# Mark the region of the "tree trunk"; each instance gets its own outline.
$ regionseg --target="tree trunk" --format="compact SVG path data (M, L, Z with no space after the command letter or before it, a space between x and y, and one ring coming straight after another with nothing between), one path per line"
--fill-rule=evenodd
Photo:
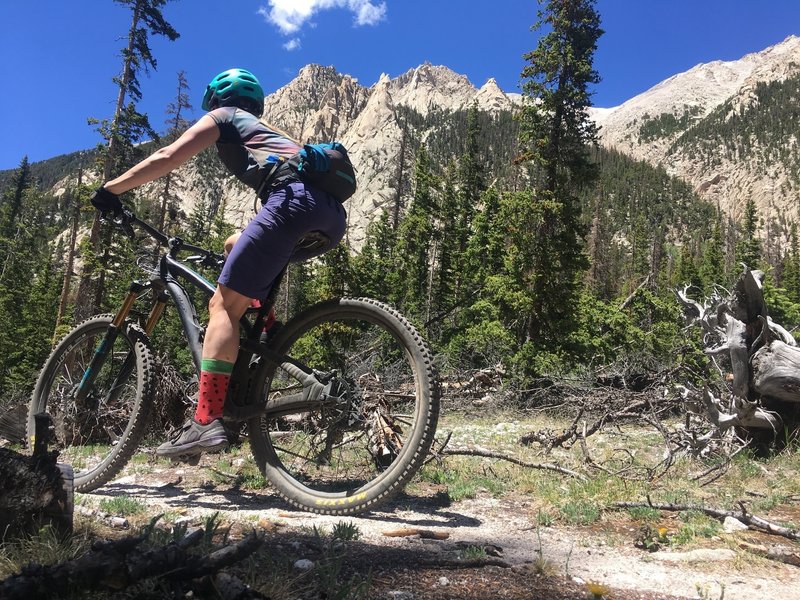
M33 456L24 456L6 448L0 448L0 488L3 492L0 496L0 532L3 538L34 532L39 528L49 524L64 532L72 532L74 502L72 466L56 463L57 453L47 451L47 433L51 419L46 415L36 415L36 439Z
M70 238L64 275L58 309L56 317L56 327L54 332L53 343L57 342L58 334L58 328L65 314L68 305L74 266L78 230L80 218L80 200L78 196L79 191L82 181L83 169L82 166L79 170L76 192L70 193L70 198L72 213L72 219L70 231Z

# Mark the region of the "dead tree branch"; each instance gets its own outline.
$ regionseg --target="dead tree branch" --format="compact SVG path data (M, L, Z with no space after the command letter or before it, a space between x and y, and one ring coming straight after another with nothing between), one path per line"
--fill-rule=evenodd
M449 455L472 456L504 460L523 467L528 468L552 471L565 475L576 478L582 481L586 481L586 477L572 470L550 463L535 463L522 460L510 455L478 447L469 447L467 448L447 448L440 451L440 454Z
M0 597L10 600L23 600L48 599L71 589L101 589L120 590L145 579L155 577L165 577L173 581L192 579L213 574L255 552L262 543L262 539L253 533L237 543L223 548L205 556L188 554L188 550L203 539L204 533L201 528L187 535L184 539L153 550L141 550L140 545L146 539L145 535L113 541L95 543L92 551L76 559L52 566L30 565L23 568L20 574L11 577L0 583Z
M676 512L697 511L718 519L729 517L737 519L752 529L769 534L781 536L796 541L800 541L800 531L780 526L749 513L742 502L739 503L741 512L729 511L708 507L689 505L683 505L667 503L663 504L634 502L617 502L614 506L621 508L651 508L659 510Z

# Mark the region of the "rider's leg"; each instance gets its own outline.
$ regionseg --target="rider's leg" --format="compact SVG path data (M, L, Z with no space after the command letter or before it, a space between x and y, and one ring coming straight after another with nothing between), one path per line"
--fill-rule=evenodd
M157 448L156 453L162 456L173 457L196 455L203 452L225 449L228 445L227 433L222 423L223 408L232 369L237 356L239 339L238 322L250 303L250 298L220 284L209 304L210 317L203 348L198 404L194 419L190 419L175 436Z
M225 257L229 256L229 255L235 244L241 236L240 231L231 235L225 240L224 245L223 253Z
M251 303L251 299L219 283L215 293L209 303L209 322L207 327L203 346L199 396L194 420L204 425L222 417L224 402L232 370L238 353L239 339L239 320Z

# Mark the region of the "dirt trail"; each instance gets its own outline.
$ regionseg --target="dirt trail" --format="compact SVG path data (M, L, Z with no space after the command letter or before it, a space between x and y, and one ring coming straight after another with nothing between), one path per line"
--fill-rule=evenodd
M737 547L737 539L751 539L751 531L708 541L705 551L712 553L664 551L650 553L634 548L636 529L632 524L608 519L587 528L556 526L536 529L536 516L525 499L498 499L488 496L452 503L435 494L425 497L403 495L380 511L359 517L333 517L313 515L293 510L275 494L230 488L208 480L209 470L199 467L155 468L151 472L125 476L80 499L84 505L96 506L101 499L123 495L145 501L154 515L160 512L196 520L218 511L225 520L241 522L249 527L265 525L287 535L316 526L328 529L343 520L357 525L363 542L372 546L371 553L406 551L405 556L425 555L446 558L468 546L480 546L512 566L528 565L541 558L549 561L553 574L581 582L596 582L610 587L641 592L641 598L657 598L659 594L716 600L724 596L724 600L761 600L765 598L800 600L800 569L774 562L743 558ZM419 536L387 537L384 532L403 528L415 528L447 534L446 540L428 539Z

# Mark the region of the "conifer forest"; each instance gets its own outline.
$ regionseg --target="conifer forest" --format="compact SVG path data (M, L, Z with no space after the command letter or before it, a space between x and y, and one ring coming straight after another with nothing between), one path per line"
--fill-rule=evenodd
M669 374L677 381L702 381L710 368L699 335L686 329L676 289L700 300L720 286L727 290L746 265L766 272L765 293L771 316L790 330L800 322L800 251L795 224L783 216L759 214L753 200L739 221L700 199L689 186L660 169L598 145L597 130L585 113L591 102L589 86L600 79L591 62L603 29L591 1L574 3L581 15L564 15L553 0L539 16L550 30L525 57L526 65L520 75L524 99L518 111L489 114L474 106L455 112L435 110L425 116L402 106L396 110L409 142L402 166L402 201L374 218L358 251L343 244L314 262L292 266L280 294L278 315L288 315L318 300L339 295L367 296L389 301L426 333L443 375L489 367L503 372L503 389L522 403L531 389L562 379L597 385L645 386ZM147 40L159 37L175 40L179 33L159 14L159 0L129 0L132 22L117 83L119 94L114 116L92 121L103 141L96 148L34 164L21 156L18 169L0 174L0 324L0 397L9 405L24 402L53 343L76 322L98 312L113 312L133 279L144 277L155 256L153 248L114 233L87 201L96 182L118 174L185 129L189 94L184 76L179 75L175 102L166 108L168 129L160 133L136 107L142 95L138 79L144 66L156 67ZM730 156L767 163L781 158L782 125L796 104L779 100L796 92L800 77L756 89L762 99L758 116L740 114L737 119L711 118L679 137L671 151L702 154L723 140ZM145 219L195 244L221 249L223 239L233 231L211 189L190 215L173 206L169 175L161 180L158 197L130 192L123 200ZM171 377L189 379L192 364L174 312L169 311L156 333L159 355L172 366ZM640 138L654 139L685 127L686 118L653 118L642 125ZM211 155L198 159L198 171L219 169ZM756 137L763 151L754 157L749 150ZM67 190L55 196L56 181Z

